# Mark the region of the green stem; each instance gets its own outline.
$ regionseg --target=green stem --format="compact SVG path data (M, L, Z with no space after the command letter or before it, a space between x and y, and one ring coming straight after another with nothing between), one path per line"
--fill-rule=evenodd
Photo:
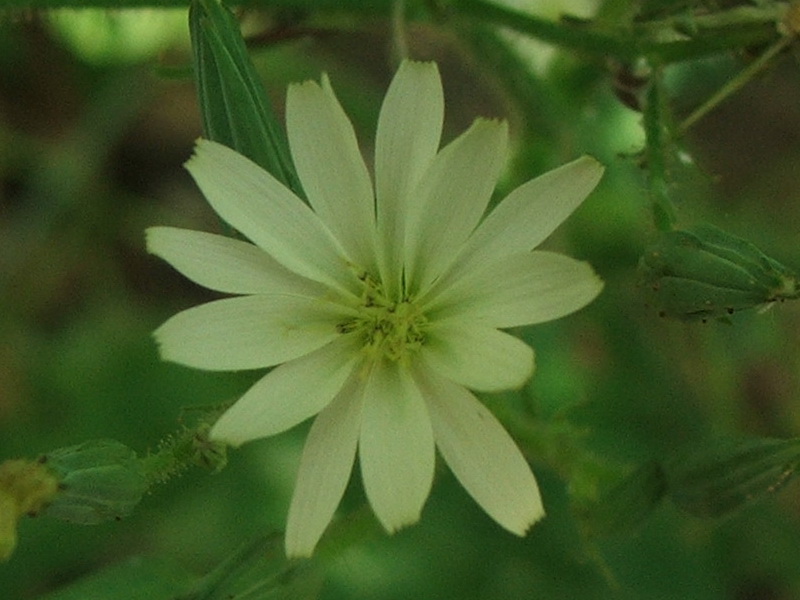
M544 19L483 0L456 0L449 7L453 12L476 18L486 24L491 23L504 26L516 31L560 47L583 52L593 55L607 55L633 57L636 53L623 41L613 36L591 30L587 25L567 25Z
M647 94L644 108L643 121L646 140L646 154L649 189L652 203L653 217L656 228L660 231L666 231L671 230L676 220L674 207L668 193L666 154L669 142L667 132L662 84L662 74L660 68L656 68L653 73Z
M250 8L279 9L292 9L330 13L334 12L363 15L389 14L393 0L225 0L226 6L246 6ZM3 9L41 10L59 8L103 8L116 9L139 8L187 8L192 0L0 0L0 16L3 16Z
M601 57L611 56L624 60L631 60L643 57L664 64L697 58L724 51L767 42L773 39L777 34L774 22L764 22L760 14L757 20L730 27L723 21L724 26L703 32L695 37L665 42L654 39L653 33L646 29L647 25L627 31L619 31L612 34L592 29L592 23L554 22L495 4L487 0L456 0L450 7L452 11L509 28L563 48Z
M151 485L164 482L192 466L199 466L210 469L215 472L220 470L226 465L226 456L225 445L210 441L208 435L210 427L207 423L202 423L195 428L191 429L187 428L162 440L158 451L140 459L143 468L146 476Z
M768 43L778 35L774 22L765 18L765 11L739 11L731 15L725 10L712 15L695 17L700 24L696 35L666 42L659 39L659 34L667 33L678 37L674 22L656 22L637 24L627 28L620 27L611 31L600 31L594 22L562 21L555 22L495 4L489 0L452 0L443 7L451 14L474 18L488 24L500 25L568 50L580 52L603 59L613 57L622 60L633 60L643 57L665 64L693 59L734 49ZM226 0L226 4L232 6L243 5L275 10L290 9L320 14L381 15L390 18L395 5L395 0ZM3 0L3 9L40 10L59 8L176 8L188 6L190 0ZM430 20L430 12L425 10L423 0L418 0L408 7L413 19Z
M688 116L679 126L676 133L678 137L682 136L697 122L705 116L731 95L740 89L760 71L779 53L790 45L794 39L784 36L771 46L737 75L724 85L706 101Z
M409 57L408 38L408 34L406 24L405 0L394 0L391 17L392 35L392 49L393 57L397 64Z
M777 2L759 6L740 6L707 14L681 14L658 20L645 21L638 26L638 30L651 32L670 31L683 32L687 35L697 35L698 33L737 27L746 27L758 24L764 24L772 26L779 22L786 9L786 4Z

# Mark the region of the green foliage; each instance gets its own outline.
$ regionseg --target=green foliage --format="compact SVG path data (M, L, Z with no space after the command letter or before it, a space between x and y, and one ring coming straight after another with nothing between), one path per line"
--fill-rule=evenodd
M664 461L647 461L609 486L593 500L584 499L577 507L586 534L592 537L631 534L642 528L665 498L670 498L676 506L693 515L704 518L723 517L775 494L795 477L800 466L800 439L783 440L754 438L742 440L716 439L691 445Z
M42 460L57 476L59 483L59 492L41 514L80 524L96 524L107 520L118 519L128 516L139 502L148 487L146 474L134 451L120 443L112 440L96 440L52 451L44 455Z
M136 557L117 565L112 566L86 577L73 584L41 598L41 600L85 600L89 599L116 600L137 600L146 598L150 600L173 600L179 592L185 590L191 580L190 575L171 562L149 557Z
M700 225L690 229L663 232L653 245L646 249L639 264L639 270L644 286L651 291L652 302L659 315L673 318L702 320L729 315L740 310L800 297L800 286L793 271L762 253L753 244L710 225Z
M0 561L5 561L13 554L17 541L17 524L22 515L36 515L44 507L51 502L58 492L58 480L42 463L20 459L13 459L0 463Z
M289 562L284 556L282 535L277 535L261 536L246 544L207 575L196 583L188 594L179 596L176 600L300 600L316 598L322 585L323 578L317 564L312 561Z
M137 557L84 578L40 600L84 600L91 598L110 600L232 600L310 600L317 597L322 581L321 573L313 561L291 563L283 556L282 539L278 535L258 536L231 555L204 577L194 578L178 565L151 557Z
M788 507L796 501L797 440L800 361L796 348L797 311L791 302L765 315L751 309L798 296L795 272L748 242L709 225L676 229L676 223L707 220L744 233L790 265L799 260L795 240L798 150L790 132L797 130L797 4L604 0L593 17L553 19L487 1L292 0L233 2L191 2L189 42L161 55L135 53L149 70L98 59L89 64L59 44L43 9L33 25L19 12L4 13L0 39L0 369L0 450L3 456L34 456L53 447L46 463L67 485L45 514L97 526L76 528L55 519L12 519L20 534L15 554L0 572L0 589L10 598L51 600L337 598L662 598L799 597L800 522L783 503L763 501L782 490ZM179 167L200 131L245 153L300 193L281 125L263 87L282 95L287 82L329 71L366 145L387 79L389 17L414 58L439 60L445 79L448 121L468 122L480 114L510 118L516 159L502 186L508 187L587 151L608 165L603 184L548 245L571 245L600 271L607 288L600 300L568 320L519 332L537 351L537 374L528 388L486 399L534 465L549 515L521 541L494 527L443 469L419 525L388 538L373 520L356 478L315 562L287 562L277 533L231 551L256 533L282 528L302 438L294 433L243 449L230 458L206 438L207 425L174 425L182 404L229 403L257 376L202 374L159 363L148 333L169 313L208 298L147 259L141 230L166 221L207 230L213 221ZM189 0L5 0L3 8L182 6ZM193 65L199 102L189 99L186 82L156 78L171 63ZM739 310L732 327L701 326L696 321L725 318ZM648 307L635 286L637 258ZM541 46L525 46L534 39L558 48L551 58ZM101 434L125 441L76 443ZM249 48L240 34L240 19L253 35ZM699 64L714 72L715 82L693 70ZM680 161L698 165L691 180ZM212 478L187 466L220 472Z
M650 461L642 465L616 483L594 502L583 507L581 511L582 524L588 536L593 537L634 533L648 519L664 497L667 491L667 484L662 466L658 462Z
M711 442L687 451L666 463L665 468L668 492L675 504L690 513L702 517L719 517L777 492L795 477L800 466L800 440L753 439L742 441L723 440Z
M669 191L668 158L674 151L674 146L669 138L669 126L661 73L657 72L649 77L644 96L643 123L646 140L644 156L647 164L648 183L653 209L653 218L656 228L661 231L667 231L673 227L676 217Z
M298 194L302 191L289 155L288 143L277 121L250 59L236 21L231 13L216 0L194 0L190 6L189 18L194 60L194 72L205 137L230 147L257 163Z

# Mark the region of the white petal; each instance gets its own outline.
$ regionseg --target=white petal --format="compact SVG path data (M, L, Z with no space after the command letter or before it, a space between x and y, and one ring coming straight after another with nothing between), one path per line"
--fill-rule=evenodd
M299 276L282 266L256 245L218 235L196 231L167 227L150 227L146 233L148 251L160 257L189 279L207 288L226 293L242 294L274 293L313 296L322 296L326 289L317 283Z
M358 289L355 280L348 267L349 261L329 231L312 210L276 179L250 160L223 145L199 139L193 156L185 165L211 205L220 216L290 270L311 279L333 285L343 290Z
M529 466L514 442L489 410L464 388L430 372L419 370L418 380L430 413L437 446L458 480L481 507L499 524L514 534L524 535L531 525L545 515L536 481Z
M290 428L319 412L336 396L351 373L358 358L356 340L343 336L333 342L311 353L278 366L254 385L229 409L217 420L210 433L211 438L237 446L248 441L277 434Z
M375 254L374 245L375 223L373 190L368 172L358 146L354 129L325 78L323 87L312 81L290 85L287 95L286 117L289 142L294 164L310 203L318 215L342 244L348 255L362 267L368 268L373 266Z
M375 145L375 169L378 225L383 244L383 279L388 285L388 293L395 293L393 287L399 280L409 195L435 156L439 146L444 114L443 90L437 66L432 62L423 63L405 60L400 66L386 94L379 117Z
M457 383L474 390L488 392L519 388L532 376L534 368L534 354L532 349L517 338L493 328L462 320L451 320L438 323L428 330L426 342L421 351L424 361L439 373Z
M295 296L265 295L229 298L204 304L176 314L155 331L154 335L159 345L162 358L192 367L210 370L238 370L268 367L306 354L321 347L340 335L335 328L342 317L337 308L322 301Z
M359 375L355 373L338 395L318 416L312 425L303 451L296 484L289 511L285 538L286 552L289 558L311 556L316 545L332 517L342 497L351 473L355 457L361 421L363 386Z
M478 268L500 257L531 250L547 238L583 201L598 183L605 168L593 158L585 156L544 174L518 187L497 206L476 229L458 260L457 270L461 273Z
M405 238L407 247L406 274L412 292L423 289L451 263L483 215L506 158L508 128L505 122L479 119L463 134L444 148L436 157L412 193L413 203L409 208L408 227Z
M435 464L435 449L430 420L424 403L407 370L396 363L385 361L375 365L369 377L365 391L361 434L359 444L359 458L365 490L370 503L378 519L387 531L391 532L418 521L432 484Z
M603 283L588 264L553 252L535 251L501 258L459 280L442 292L426 306L427 313L435 318L449 319L476 320L491 327L502 328L540 323L559 318L583 308L602 291Z

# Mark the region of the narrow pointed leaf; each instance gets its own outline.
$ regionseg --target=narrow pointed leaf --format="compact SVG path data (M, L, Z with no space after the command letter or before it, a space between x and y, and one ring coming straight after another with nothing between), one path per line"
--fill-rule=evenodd
M175 562L152 556L135 556L120 563L104 567L45 596L39 596L40 600L85 600L91 598L101 598L105 600L129 600L133 598L146 598L150 600L173 600L183 598L182 593L191 585L192 575Z
M194 60L195 77L205 137L234 149L254 161L299 195L302 191L289 156L288 144L255 71L235 19L231 13L215 0L194 0L190 6L189 18Z
M641 465L618 481L589 506L578 508L584 529L589 536L606 536L616 534L629 534L634 532L647 518L660 503L666 492L666 482L662 467L657 461L650 461Z
M311 561L296 562L286 558L283 546L282 536L275 534L261 535L250 542L245 544L204 577L197 582L190 593L175 600L273 600L286 599L299 600L316 598L323 583L323 578L318 563Z
M800 472L800 440L757 439L733 442L726 440L713 442L705 446L680 455L665 464L668 492L675 504L693 515L704 517L718 517L778 491Z

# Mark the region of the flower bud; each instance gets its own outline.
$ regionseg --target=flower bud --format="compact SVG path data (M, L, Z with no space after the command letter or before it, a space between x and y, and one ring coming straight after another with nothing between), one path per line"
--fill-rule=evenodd
M688 320L724 317L740 310L760 306L800 296L800 285L796 276L790 269L765 255L751 243L710 225L700 225L691 229L665 232L656 242L647 249L640 260L639 269L642 283L652 291L651 302L662 316Z
M44 466L37 462L25 460L9 460L0 464L0 561L8 559L12 554L17 542L16 525L21 516L28 514L35 514L54 497L58 489L58 481Z
M42 461L58 478L59 490L52 503L47 506L42 514L81 524L94 524L111 519L119 519L130 514L148 487L148 482L141 463L133 450L118 442L111 440L95 440L78 445L56 450L42 457Z

